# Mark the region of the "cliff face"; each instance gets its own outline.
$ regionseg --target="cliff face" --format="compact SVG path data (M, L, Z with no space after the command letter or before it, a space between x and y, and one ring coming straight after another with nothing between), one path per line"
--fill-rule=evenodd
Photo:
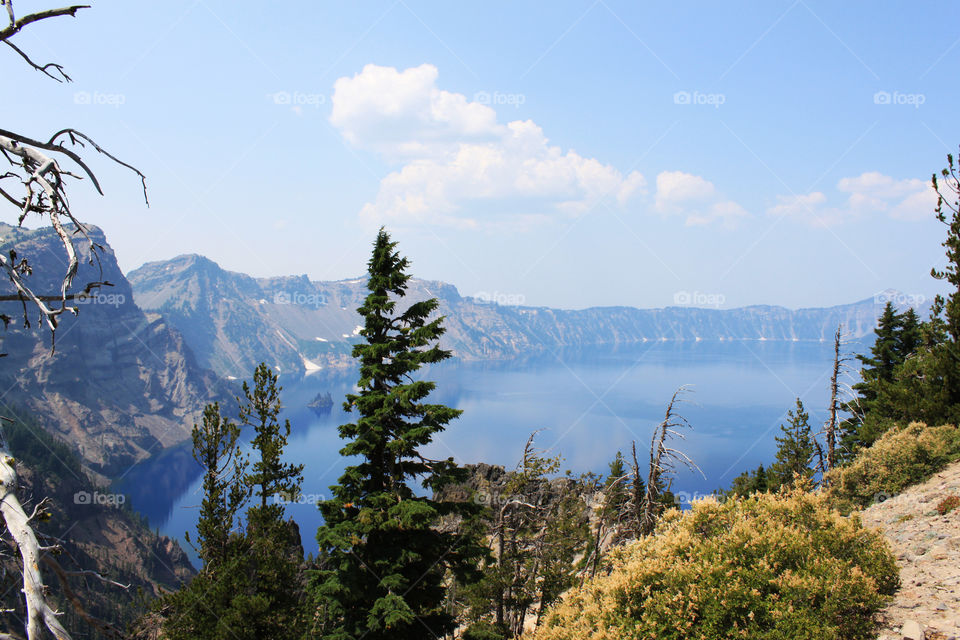
M29 330L16 322L0 333L0 350L9 354L0 361L0 389L6 392L2 402L19 405L44 418L44 426L73 447L90 469L108 478L122 474L132 464L188 437L206 402L228 396L226 387L213 373L198 366L183 337L157 313L145 313L134 302L131 286L123 275L101 231L92 226L91 237L105 248L98 256L102 271L91 263L88 249L80 249L81 266L75 283L106 280L115 286L102 288L77 306L81 309L76 317L64 313L57 328L55 350L52 354L49 331L35 323ZM22 231L4 225L0 232L4 240L0 252L15 247L19 255L29 255L35 271L30 278L36 292L56 293L64 266L63 254L50 230ZM0 303L8 315L18 318L19 303ZM0 291L10 293L12 288L3 282Z
M4 423L5 437L16 463L20 484L18 496L27 507L43 503L46 516L37 519L34 524L41 533L56 539L64 552L53 556L65 572L95 571L114 583L78 574L64 576L69 592L46 561L41 567L46 584L64 616L63 622L76 638L101 638L82 617L67 597L72 590L86 613L122 629L140 615L148 601L162 592L177 589L196 573L176 541L153 533L147 524L131 511L125 496L95 485L85 476L80 462L65 443L54 440L32 417L7 409L3 414L14 421ZM23 607L19 569L13 556L5 555L0 560L0 566L6 570L0 578L4 588L0 601L3 607L20 613Z
M181 331L202 364L225 376L244 377L262 360L279 368L282 373L298 375L316 367L333 367L350 365L349 353L361 320L355 311L366 295L364 279L329 282L310 281L306 276L256 278L224 270L204 257L192 255L147 264L128 274L138 305L159 313ZM870 334L883 304L872 299L831 308L791 310L781 307L757 306L726 310L679 307L645 310L627 307L609 307L578 310L560 310L543 307L503 306L459 295L455 287L444 283L411 279L408 294L409 301L438 297L447 330L440 344L465 360L505 359L560 347L627 344L653 340L830 340L841 322L847 337L858 338Z

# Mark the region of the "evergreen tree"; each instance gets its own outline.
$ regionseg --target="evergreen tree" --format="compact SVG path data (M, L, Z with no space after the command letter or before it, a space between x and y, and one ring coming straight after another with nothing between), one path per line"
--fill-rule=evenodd
M811 477L813 473L810 464L814 455L814 445L809 422L809 415L805 410L801 400L797 397L795 409L788 411L788 424L781 426L782 435L776 437L777 446L776 461L770 468L767 477L769 489L776 489L793 481L795 474L804 477Z
M251 473L238 450L239 427L221 417L218 404L206 407L202 426L193 428L194 456L204 469L204 495L198 527L198 540L203 567L187 587L163 599L159 610L166 613L163 636L172 640L301 640L305 632L304 615L303 552L295 525L284 520L284 506L277 498L299 494L301 467L280 461L290 428L286 422L282 430L276 419L281 409L275 375L262 363L255 372L253 391L244 383L245 402L239 400L241 421L254 427L253 449L258 456ZM247 509L245 530L239 529L240 510L255 490L261 502Z
M235 597L248 591L247 571L242 565L246 556L244 538L239 528L240 511L250 495L243 481L246 463L238 448L240 430L236 425L221 417L219 404L205 406L202 424L194 426L192 434L194 457L203 470L203 497L197 527L198 554L203 564L199 572L187 586L159 600L157 608L164 613L163 634L170 640L225 640L232 638L255 640L256 635L244 627L236 612Z
M198 554L205 567L212 568L226 561L229 555L230 536L236 534L235 525L239 525L238 517L250 494L242 482L247 463L239 449L240 427L221 417L219 403L214 403L205 407L201 426L195 425L192 432L193 456L204 471L202 488L204 495L197 524Z
M743 472L733 480L730 489L718 492L728 497L747 497L754 493L766 493L769 489L768 472L761 463L758 468L752 471L748 470Z
M238 399L240 423L254 428L254 436L251 442L254 458L251 471L245 475L244 483L258 501L247 510L246 557L249 588L235 597L235 610L243 613L245 626L253 628L262 638L300 640L305 630L305 585L302 573L304 561L299 530L294 522L285 520L285 502L298 500L301 490L303 465L282 462L282 457L291 429L288 419L281 425L277 418L282 408L279 395L282 389L278 384L278 376L262 362L254 372L252 389L245 381L243 387L244 399Z
M262 362L254 372L254 387L251 391L247 381L243 383L244 400L238 399L240 422L255 429L255 436L251 443L259 457L254 462L251 472L246 475L245 482L259 500L259 506L253 509L252 518L264 516L271 520L281 516L283 512L282 500L293 501L299 496L303 466L282 462L282 452L286 446L291 429L289 420L285 420L282 428L278 421L281 406L279 394L282 389L277 383L278 377ZM272 498L275 504L268 504Z
M318 531L319 567L313 576L312 591L317 607L315 632L319 637L340 640L397 640L443 636L455 628L454 617L444 609L444 583L448 571L466 572L478 548L467 539L434 526L442 516L467 509L467 505L442 502L415 494L409 483L417 480L434 492L460 478L452 459L437 461L424 458L419 452L461 411L425 401L436 384L410 377L423 365L441 362L451 354L435 345L444 331L441 317L429 320L439 305L436 299L414 303L401 313L396 310L397 301L407 293L409 261L399 255L385 230L380 229L368 267L368 295L358 311L363 316L362 343L354 345L353 356L360 361L359 393L347 395L344 409L358 414L357 422L340 426L340 436L348 441L340 453L355 460L331 489L333 497L319 504L325 523Z

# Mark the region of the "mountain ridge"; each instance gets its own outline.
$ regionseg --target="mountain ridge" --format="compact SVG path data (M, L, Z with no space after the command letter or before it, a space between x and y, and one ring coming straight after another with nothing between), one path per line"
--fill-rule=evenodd
M350 350L357 337L359 317L355 312L366 294L364 277L332 281L311 281L305 274L259 278L227 270L201 254L186 254L167 260L147 263L127 273L138 305L161 314L184 335L201 364L227 377L241 377L263 360L284 374L300 375L324 368L351 366ZM754 305L727 310L677 305L646 310L623 305L570 310L518 305L501 305L475 297L462 296L453 284L411 278L407 297L412 301L437 297L447 330L440 344L463 360L503 360L557 348L640 343L653 340L831 340L838 325L844 323L846 337L855 339L870 335L885 299L900 301L904 298L891 290L857 302L830 307L792 309L775 305Z

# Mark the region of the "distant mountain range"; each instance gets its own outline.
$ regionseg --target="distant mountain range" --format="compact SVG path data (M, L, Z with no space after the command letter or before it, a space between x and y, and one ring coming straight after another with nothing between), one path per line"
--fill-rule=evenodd
M46 428L73 448L88 469L104 479L123 475L131 465L187 438L207 402L224 399L229 407L234 390L228 378L247 378L261 360L289 377L329 368L342 370L354 364L349 352L359 339L360 319L356 311L366 294L364 278L331 282L310 281L306 276L259 278L227 271L203 256L187 255L144 265L124 277L101 230L90 226L92 238L105 248L100 257L102 273L86 262L90 256L83 250L77 282L104 280L113 282L80 307L79 317L63 316L57 333L56 352L51 355L48 331L12 325L0 334L0 350L10 354L0 360L0 405L22 406L40 417ZM627 345L645 341L748 340L830 340L841 322L848 338L870 336L884 297L829 308L792 310L769 305L726 310L679 307L646 310L627 307L607 307L572 310L494 304L461 295L451 284L411 279L408 294L411 301L438 297L447 330L441 344L464 360L501 360L593 345ZM64 262L51 229L27 231L0 224L0 252L15 246L21 255L32 255L35 272L31 277L37 289L55 291ZM19 303L5 303L7 313L15 317ZM0 293L10 293L10 286L0 283Z
M149 263L127 274L138 306L159 313L181 332L203 366L229 377L245 377L262 360L286 374L298 375L320 368L348 366L351 346L357 339L360 319L356 312L366 293L364 278L331 282L311 281L305 276L258 278L224 270L206 257L185 254L167 261ZM578 310L499 305L460 295L454 286L440 282L411 279L408 294L411 300L438 297L447 332L440 343L464 360L504 359L566 347L627 344L649 341L742 340L831 340L840 322L848 338L869 336L885 300L882 296L836 307L793 310L775 306L754 306L726 310L685 307L642 309L627 307L600 307ZM896 299L895 291L885 294Z

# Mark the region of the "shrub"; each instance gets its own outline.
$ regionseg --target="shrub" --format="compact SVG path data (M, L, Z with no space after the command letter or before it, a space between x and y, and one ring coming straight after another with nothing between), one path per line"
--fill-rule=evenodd
M937 512L941 515L945 515L956 508L960 507L960 496L952 495L943 499L936 507Z
M889 599L898 586L898 569L884 539L878 533L863 528L858 517L845 517L830 509L823 496L807 492L802 485L776 494L758 494L721 503L713 499L696 502L686 515L674 510L665 515L657 533L614 551L609 573L592 580L570 593L551 610L534 640L576 640L703 639L744 638L770 640L847 640L872 638L873 616Z
M854 461L848 465L836 468L826 475L826 494L840 510L846 512L854 508L865 507L875 501L898 494L908 486L924 481L949 463L960 458L960 430L951 425L929 427L921 423L913 423L905 427L894 428L886 432L870 447L862 450Z

